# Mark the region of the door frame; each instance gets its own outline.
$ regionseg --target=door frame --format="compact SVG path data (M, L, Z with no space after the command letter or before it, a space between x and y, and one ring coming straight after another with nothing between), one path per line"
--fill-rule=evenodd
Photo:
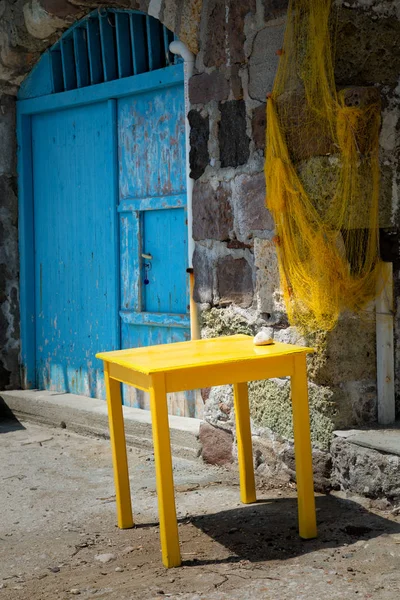
M32 126L32 115L72 108L95 103L115 100L119 98L184 84L184 67L182 63L161 69L87 87L27 100L17 101L18 182L19 236L20 270L20 311L21 341L21 381L23 389L31 389L36 387L35 283L35 250L34 237L35 233L33 185ZM114 215L115 227L118 228L118 203L116 199ZM119 265L112 266L119 271ZM118 235L115 243L119 244Z

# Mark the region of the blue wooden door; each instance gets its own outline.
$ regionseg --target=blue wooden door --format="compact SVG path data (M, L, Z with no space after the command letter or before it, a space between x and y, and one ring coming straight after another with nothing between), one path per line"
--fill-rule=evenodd
M121 337L122 347L136 347L187 340L190 336L188 278L186 273L187 263L187 225L186 202L184 95L183 84L119 99L118 104L119 204L121 245ZM144 407L143 398L130 389L126 389L124 396L127 403Z
M100 350L118 349L120 345L119 310L119 268L118 233L116 207L117 202L116 101L112 100L84 106L40 114L32 116L32 145L35 236L35 302L37 386L42 389L104 397L102 365L93 355Z

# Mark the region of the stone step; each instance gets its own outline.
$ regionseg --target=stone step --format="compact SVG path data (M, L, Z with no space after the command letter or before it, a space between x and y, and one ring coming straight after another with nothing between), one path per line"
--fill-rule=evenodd
M33 390L0 391L0 420L11 411L18 419L50 425L55 427L64 426L69 430L76 433L98 437L109 438L107 407L106 402L101 400L72 394ZM173 455L183 458L195 459L200 453L200 446L198 438L201 421L199 419L169 415L171 446ZM151 448L153 444L152 437L151 415L149 411L127 406L123 406L126 440L128 445Z
M335 431L334 433L335 437L339 437L345 439L350 443L382 452L388 454L392 454L400 456L400 421L391 428L384 429L382 428L377 429L359 430Z
M332 463L332 481L343 490L373 498L386 498L391 501L398 501L400 497L400 422L387 429L379 428L359 430L335 431L331 447Z

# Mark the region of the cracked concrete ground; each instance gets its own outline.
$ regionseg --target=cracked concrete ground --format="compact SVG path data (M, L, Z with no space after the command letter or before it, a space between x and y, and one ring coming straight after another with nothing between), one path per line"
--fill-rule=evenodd
M0 498L1 514L0 537L0 599L63 600L76 595L83 598L134 599L178 598L184 600L238 600L346 599L395 600L400 596L400 518L393 509L379 510L367 501L336 494L317 497L319 538L311 541L301 541L297 535L297 509L295 491L289 488L261 487L258 492L259 502L254 505L240 505L237 472L206 466L199 461L173 460L183 567L167 570L161 565L153 457L148 450L130 449L129 457L133 503L137 527L120 532L115 525L115 503L109 441L83 437L61 430L15 421L0 421Z

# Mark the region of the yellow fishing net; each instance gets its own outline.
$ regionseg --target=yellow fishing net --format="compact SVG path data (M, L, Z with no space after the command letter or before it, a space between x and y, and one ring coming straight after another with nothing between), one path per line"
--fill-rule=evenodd
M379 268L378 223L379 179L378 142L381 110L378 91L374 88L354 88L337 91L335 87L333 49L335 37L335 21L330 0L290 0L285 37L273 90L267 101L267 130L265 172L267 187L267 206L274 216L276 231L275 241L278 255L281 283L290 322L308 331L331 330L336 325L340 312L346 309L358 312L375 296Z

